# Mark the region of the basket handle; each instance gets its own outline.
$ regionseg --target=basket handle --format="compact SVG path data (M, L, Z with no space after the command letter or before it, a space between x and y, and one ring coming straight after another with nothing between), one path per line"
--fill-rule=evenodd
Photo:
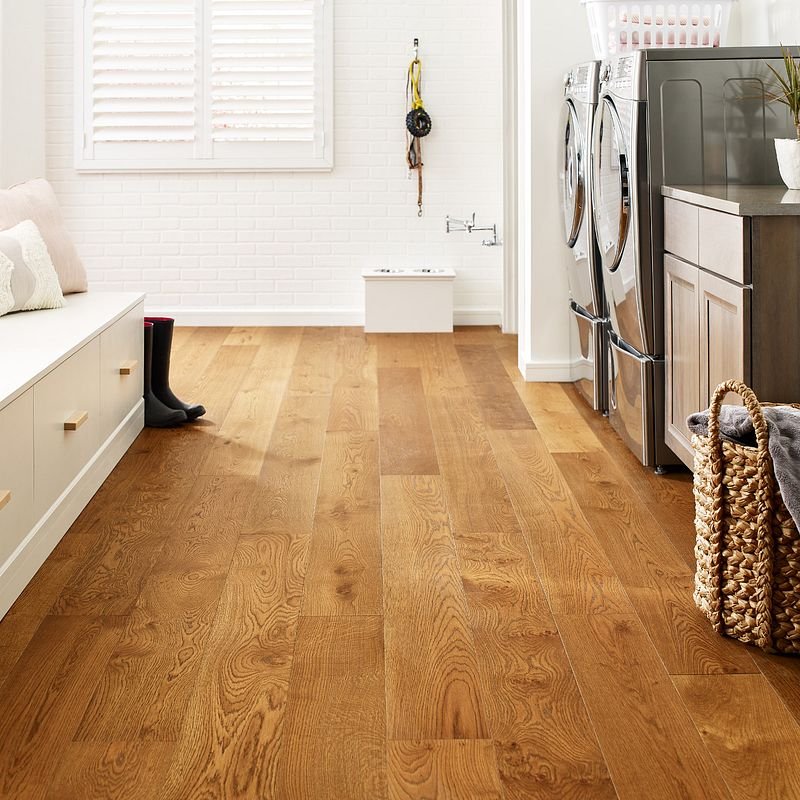
M719 385L714 392L709 412L709 436L711 448L712 511L710 529L712 552L712 573L714 577L711 602L715 630L722 633L723 625L722 573L723 569L723 522L725 514L724 479L725 466L719 420L723 399L730 393L738 394L743 400L753 423L757 444L757 464L758 488L756 494L758 513L756 528L756 642L764 650L772 649L772 585L773 563L772 519L773 507L773 468L768 446L769 434L761 405L753 391L740 381L728 381Z

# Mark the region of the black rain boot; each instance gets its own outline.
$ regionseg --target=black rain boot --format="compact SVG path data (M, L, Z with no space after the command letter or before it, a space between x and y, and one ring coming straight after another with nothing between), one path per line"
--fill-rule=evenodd
M145 403L145 425L149 427L163 428L176 426L188 420L185 411L170 409L152 392L153 344L153 334L154 326L150 323L144 322L144 390L143 395Z
M146 317L145 321L153 324L153 368L152 377L153 391L156 397L169 408L184 411L189 421L195 420L206 413L206 409L200 404L186 404L174 395L169 384L170 360L173 335L174 319L162 317Z

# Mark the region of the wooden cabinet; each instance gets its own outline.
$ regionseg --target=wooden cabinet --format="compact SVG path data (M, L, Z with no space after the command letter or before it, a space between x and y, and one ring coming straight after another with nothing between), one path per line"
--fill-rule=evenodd
M700 360L700 270L695 266L668 255L665 258L665 278L666 360L669 367L666 373L666 437L668 445L680 456L679 446L684 452L689 445L690 436L686 422L687 416L697 410L700 396L700 371L698 367Z
M727 380L736 379L749 384L751 380L750 360L750 288L737 285L715 275L699 270L700 327L700 392L698 408L708 408L712 393L719 384ZM728 395L725 402L731 404L738 404L742 401L735 395Z
M745 217L670 199L665 204L665 252L664 259L666 394L665 442L691 469L694 458L685 417L709 406L712 393L721 382L734 379L746 382L763 401L800 402L800 314L796 297L800 297L800 216ZM725 403L741 403L739 396L729 395Z

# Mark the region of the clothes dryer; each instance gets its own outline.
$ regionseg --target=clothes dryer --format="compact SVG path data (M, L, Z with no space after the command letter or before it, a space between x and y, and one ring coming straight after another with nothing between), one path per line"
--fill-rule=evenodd
M767 100L764 89L774 83L768 64L780 70L781 56L778 48L647 49L610 59L601 65L599 97L592 140L591 194L609 318L608 378L610 422L643 464L658 467L678 462L665 443L663 223L662 185L777 184L781 183L772 138L794 136L788 114Z
M593 123L598 97L599 62L594 61L578 65L568 73L565 79L564 101L561 118L558 159L560 167L559 184L564 223L565 242L570 251L568 274L572 353L571 358L572 380L577 390L594 410L605 412L607 408L606 350L607 344L605 303L599 254L596 246L590 186L590 151Z

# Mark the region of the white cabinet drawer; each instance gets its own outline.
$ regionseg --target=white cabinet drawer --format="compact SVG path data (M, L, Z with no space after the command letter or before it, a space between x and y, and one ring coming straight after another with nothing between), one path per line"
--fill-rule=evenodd
M33 526L34 520L33 497L34 493L33 452L34 425L33 420L34 396L31 388L0 411L0 566L4 563L25 537Z
M34 481L36 518L41 517L89 461L99 447L101 426L100 413L99 367L100 345L99 338L95 338L48 374L34 386Z
M143 323L144 309L142 304L133 309L102 333L100 337L100 391L101 413L101 441L105 441L114 431L141 399L143 391Z

